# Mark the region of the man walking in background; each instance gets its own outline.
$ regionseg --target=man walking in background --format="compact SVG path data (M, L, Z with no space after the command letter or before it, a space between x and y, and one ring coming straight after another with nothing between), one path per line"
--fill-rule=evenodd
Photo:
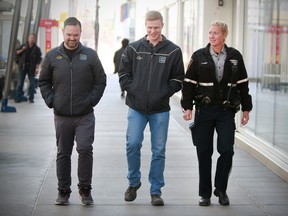
M19 79L17 88L16 93L14 99L16 103L23 101L23 89L25 78L27 73L29 80L29 90L28 88L29 101L30 103L34 103L34 99L35 87L36 83L35 80L35 76L38 72L41 61L41 56L42 54L40 49L36 44L36 35L33 33L31 33L28 38L27 42L16 49L16 56L18 60L17 61L19 68ZM26 97L24 100L27 100Z
M128 45L129 44L129 40L125 38L122 41L122 47L115 52L113 60L114 64L114 69L115 67L114 73L118 73L119 72L119 68L122 55L123 52ZM124 89L120 86L121 90L121 96L122 98L125 97L125 93Z

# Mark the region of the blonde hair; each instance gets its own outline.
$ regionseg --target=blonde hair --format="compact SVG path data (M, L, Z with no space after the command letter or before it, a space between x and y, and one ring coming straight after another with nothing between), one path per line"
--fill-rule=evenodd
M160 12L152 10L150 12L149 10L146 14L145 21L149 21L160 20L163 24L163 18Z
M219 21L215 21L211 23L210 26L215 26L220 28L222 33L225 37L226 38L228 34L228 25L226 23Z

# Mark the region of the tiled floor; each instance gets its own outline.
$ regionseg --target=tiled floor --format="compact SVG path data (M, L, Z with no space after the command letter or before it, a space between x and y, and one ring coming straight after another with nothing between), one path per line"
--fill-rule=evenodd
M52 110L47 109L38 90L34 104L25 103L15 104L9 100L9 105L17 107L17 113L0 113L0 215L7 216L69 216L89 215L108 216L145 216L149 215L166 216L199 216L203 215L224 216L287 216L288 196L288 184L243 150L236 147L235 151L234 164L227 192L230 198L231 205L226 207L220 206L216 197L212 197L212 203L210 207L198 207L198 173L196 153L187 127L188 123L183 121L180 107L176 97L171 100L171 115L167 151L165 175L166 185L162 190L165 207L154 207L150 204L149 183L147 179L151 157L149 131L147 126L142 151L142 186L139 190L137 199L131 203L125 203L123 195L128 185L126 177L127 173L127 167L125 153L125 137L127 108L124 101L120 96L119 84L116 75L108 75L108 84L104 96L95 110L96 122L94 149L94 159L93 188L92 193L95 203L94 207L84 207L80 205L77 188L77 153L73 152L72 176L73 180L71 197L69 206L63 207L53 205L57 194L57 181L55 171L55 136ZM214 152L214 159L213 171L218 152Z

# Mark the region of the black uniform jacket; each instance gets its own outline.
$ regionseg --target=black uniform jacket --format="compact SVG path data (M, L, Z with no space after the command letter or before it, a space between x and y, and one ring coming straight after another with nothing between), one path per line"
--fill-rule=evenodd
M227 55L224 65L223 79L219 83L216 78L215 64L210 53L210 43L204 48L200 49L193 53L185 77L183 87L181 104L184 110L193 109L193 102L195 102L195 96L209 97L211 100L211 104L221 104L227 100L232 102L239 94L242 111L250 111L252 108L252 102L250 94L249 96L248 80L247 73L242 56L239 51L231 47L229 47L225 44Z
M141 39L128 45L123 54L120 65L119 76L120 83L123 89L127 91L126 104L130 107L142 113L148 114L169 111L170 109L169 101L171 96L176 92L182 89L184 76L184 69L181 49L163 36L163 40L154 47L147 41L146 36Z
M77 116L87 114L93 111L93 107L98 103L102 96L106 85L106 75L96 52L95 51L80 44L71 62L63 48L63 42L60 46L53 49L46 54L40 74L39 80L39 84L42 96L47 106L54 109L54 114L65 116Z

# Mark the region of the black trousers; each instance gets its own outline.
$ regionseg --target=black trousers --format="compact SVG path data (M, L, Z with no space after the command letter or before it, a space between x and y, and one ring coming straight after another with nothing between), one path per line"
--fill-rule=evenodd
M92 145L94 141L95 125L95 117L93 112L92 112L82 116L69 117L65 116L54 115L54 120L56 132L57 146L57 152L56 167L58 182L58 189L64 189L62 190L70 189L71 183L71 157L75 140L76 144L76 149L78 153L78 187L81 188L86 187L90 187L92 179L93 159L93 149Z
M216 129L217 135L217 141L216 145L218 153L220 154L217 161L215 177L214 186L221 191L226 192L228 183L228 180L232 165L232 160L234 153L235 119L235 111L228 109L224 111L222 107L215 105L211 105L206 107L200 107L198 111L196 111L195 116L195 121L197 121L197 125L194 129L195 131L193 139L195 145L197 149L197 154L199 166L199 196L206 198L210 198L212 193L212 184L211 180L212 176L212 158L214 146L213 142L214 138L214 132Z

